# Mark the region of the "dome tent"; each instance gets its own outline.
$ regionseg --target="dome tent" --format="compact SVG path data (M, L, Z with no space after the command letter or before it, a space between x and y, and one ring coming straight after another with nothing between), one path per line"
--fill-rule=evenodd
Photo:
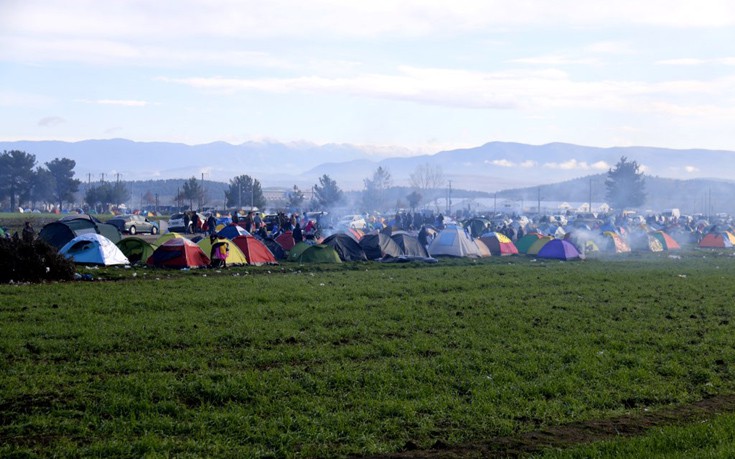
M187 239L183 238L172 238L157 248L146 262L147 266L173 268L177 269L205 267L210 266L210 259L202 250L198 245Z
M70 259L75 263L83 264L109 266L116 265L126 265L130 263L128 259L114 243L104 236L94 233L89 233L75 237L60 249L59 253Z

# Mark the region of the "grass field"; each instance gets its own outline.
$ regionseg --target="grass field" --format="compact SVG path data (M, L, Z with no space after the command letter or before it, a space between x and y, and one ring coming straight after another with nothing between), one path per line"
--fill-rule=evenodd
M668 451L667 457L693 451L723 457L732 452L735 401L694 411L681 408L735 394L735 303L735 258L730 253L696 252L675 259L662 254L568 263L537 261L526 257L442 261L435 265L345 264L331 267L286 265L272 267L182 271L121 268L79 271L93 274L95 282L0 286L0 457L121 456L333 457L393 454L424 456L436 451L470 457L496 451L499 444L525 444L519 451L556 457L639 457L642 450ZM606 421L615 426L624 418L634 438L580 434L564 445L535 440L534 432L555 432Z

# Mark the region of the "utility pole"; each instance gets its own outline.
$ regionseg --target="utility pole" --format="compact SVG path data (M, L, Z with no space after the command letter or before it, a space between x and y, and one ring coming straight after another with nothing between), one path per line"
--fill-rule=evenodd
M494 208L493 213L496 214L497 212L497 192L495 192L494 195Z
M242 181L240 180L238 180L238 191L239 189L238 196L238 212L241 208L242 210Z
M590 177L589 184L589 213L592 213L592 180Z
M105 179L105 173L102 173L101 176L101 182L104 183Z
M537 192L537 209L539 216L541 213L541 209L540 205L541 201L541 188L539 185Z

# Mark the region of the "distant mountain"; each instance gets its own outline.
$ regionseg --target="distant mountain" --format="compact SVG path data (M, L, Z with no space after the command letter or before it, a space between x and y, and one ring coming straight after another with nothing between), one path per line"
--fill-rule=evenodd
M370 177L378 166L387 167L396 186L408 186L410 174L420 165L426 163L440 166L453 188L493 192L506 189L550 184L605 172L624 156L641 164L649 175L681 180L711 178L726 180L735 178L735 152L697 149L680 150L646 147L623 147L601 148L559 143L535 146L517 143L493 142L474 148L445 151L430 155L408 156L406 150L398 148L376 152L375 148L343 144L318 145L307 143L249 142L238 145L219 142L195 146L162 142L136 142L119 139L74 142L38 141L0 142L0 150L20 150L35 154L40 164L57 157L67 157L77 161L77 178L95 181L104 173L107 179L120 172L122 180L176 179L203 176L207 180L225 182L237 175L247 174L257 178L265 187L290 187L295 184L305 189L316 183L321 175L328 174L345 190L361 190L364 179Z

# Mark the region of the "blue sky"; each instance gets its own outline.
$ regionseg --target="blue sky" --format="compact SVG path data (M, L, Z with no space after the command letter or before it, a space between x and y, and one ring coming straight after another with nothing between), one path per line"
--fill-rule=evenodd
M377 146L384 154L399 146L402 152L431 153L446 149L477 146L495 140L537 144L564 142L601 147L634 145L735 150L735 2L724 0L545 1L329 0L292 1L92 0L1 0L0 11L0 140L75 140L112 138L197 144L219 141L234 143L266 139L284 142L345 143Z

